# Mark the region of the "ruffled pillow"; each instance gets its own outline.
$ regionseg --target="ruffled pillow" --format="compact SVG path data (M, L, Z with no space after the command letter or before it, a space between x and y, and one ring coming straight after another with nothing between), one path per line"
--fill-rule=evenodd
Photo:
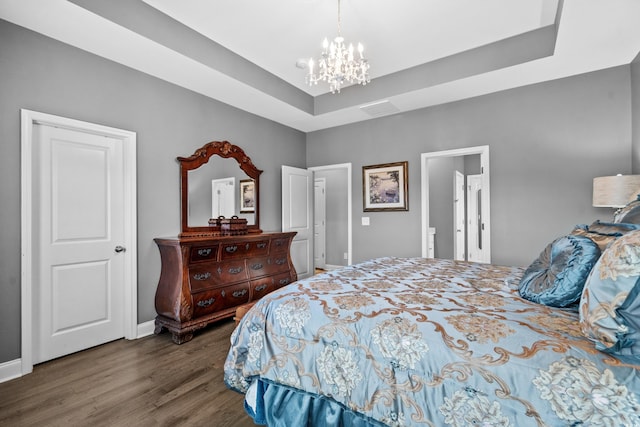
M634 231L619 238L609 247L605 250L600 259L594 267L585 285L580 302L580 325L583 333L596 344L597 349L616 354L625 355L640 355L640 231Z
M601 252L597 244L587 237L575 235L569 235L558 238L548 245L526 270L519 284L519 292L522 297L533 302L555 307L566 307L575 303L579 300L586 280L592 268L598 259Z

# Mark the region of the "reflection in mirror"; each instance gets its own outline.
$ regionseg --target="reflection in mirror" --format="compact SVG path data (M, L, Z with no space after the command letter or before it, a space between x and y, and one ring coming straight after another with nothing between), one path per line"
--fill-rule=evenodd
M227 218L235 216L247 220L247 233L261 233L259 226L259 178L262 171L257 168L241 148L226 141L212 141L199 148L190 157L177 157L180 167L181 189L181 237L196 236L221 236L220 226L208 221L223 215Z
M231 218L236 212L235 201L236 187L235 183L236 179L232 176L227 178L215 179L212 180L212 190L211 195L212 199L211 214L212 218L222 217Z
M228 218L235 216L247 219L247 225L255 225L254 212L247 212L242 209L242 190L241 183L250 179L239 167L236 160L231 158L225 158L213 156L207 164L197 169L188 171L188 227L200 227L207 226L209 219L221 216Z

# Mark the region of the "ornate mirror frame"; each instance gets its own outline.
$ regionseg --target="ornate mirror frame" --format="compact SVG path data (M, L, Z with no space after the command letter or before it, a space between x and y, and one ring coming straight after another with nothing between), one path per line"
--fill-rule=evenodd
M254 181L255 201L254 224L247 226L249 233L261 233L259 225L259 179L260 175L263 171L257 168L241 148L226 141L212 141L199 148L189 157L178 157L177 160L180 164L181 194L181 232L180 237L209 236L215 236L220 235L220 226L204 226L190 227L188 223L188 207L189 203L188 172L197 169L208 162L213 155L217 155L224 158L234 158L238 163L240 168Z

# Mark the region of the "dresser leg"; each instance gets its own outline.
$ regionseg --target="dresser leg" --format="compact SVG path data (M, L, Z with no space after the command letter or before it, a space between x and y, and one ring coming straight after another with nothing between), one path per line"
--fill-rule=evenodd
M183 333L172 332L172 341L176 344L181 344L189 341L192 340L193 336L193 332Z

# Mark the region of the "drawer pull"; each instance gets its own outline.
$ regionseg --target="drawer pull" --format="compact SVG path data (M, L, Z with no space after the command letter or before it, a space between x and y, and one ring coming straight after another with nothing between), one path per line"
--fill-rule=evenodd
M279 282L280 285L285 285L289 283L290 279L286 278L287 279L280 279Z
M260 249L264 249L267 245L267 243L265 242L259 242L261 243L257 243L257 248Z
M198 301L197 304L198 306L203 308L211 305L215 302L215 298L212 297L212 298L205 300Z
M267 288L268 285L264 284L262 285L260 285L255 288L256 291L258 292L262 291Z
M233 246L227 246L225 249L227 253L235 253L237 251L238 247L235 245Z
M251 268L254 270L258 270L263 269L263 264L261 263L256 263L251 266Z
M244 289L242 290L236 291L232 293L232 296L236 298L242 297L242 296L246 295L247 291L248 290Z
M238 274L242 272L243 270L243 268L241 267L232 267L228 269L228 272L231 274Z
M283 246L284 242L283 240L276 240L275 242L274 240L275 246Z
M205 272L207 273L198 273L193 275L193 277L195 280L202 281L206 280L211 277L211 273L209 272Z
M277 265L282 265L286 263L287 261L287 259L285 258L277 258L279 259L275 259L277 260L275 261Z
M206 257L210 255L212 251L212 249L208 248L206 249L199 249L197 252L197 254L201 257Z

